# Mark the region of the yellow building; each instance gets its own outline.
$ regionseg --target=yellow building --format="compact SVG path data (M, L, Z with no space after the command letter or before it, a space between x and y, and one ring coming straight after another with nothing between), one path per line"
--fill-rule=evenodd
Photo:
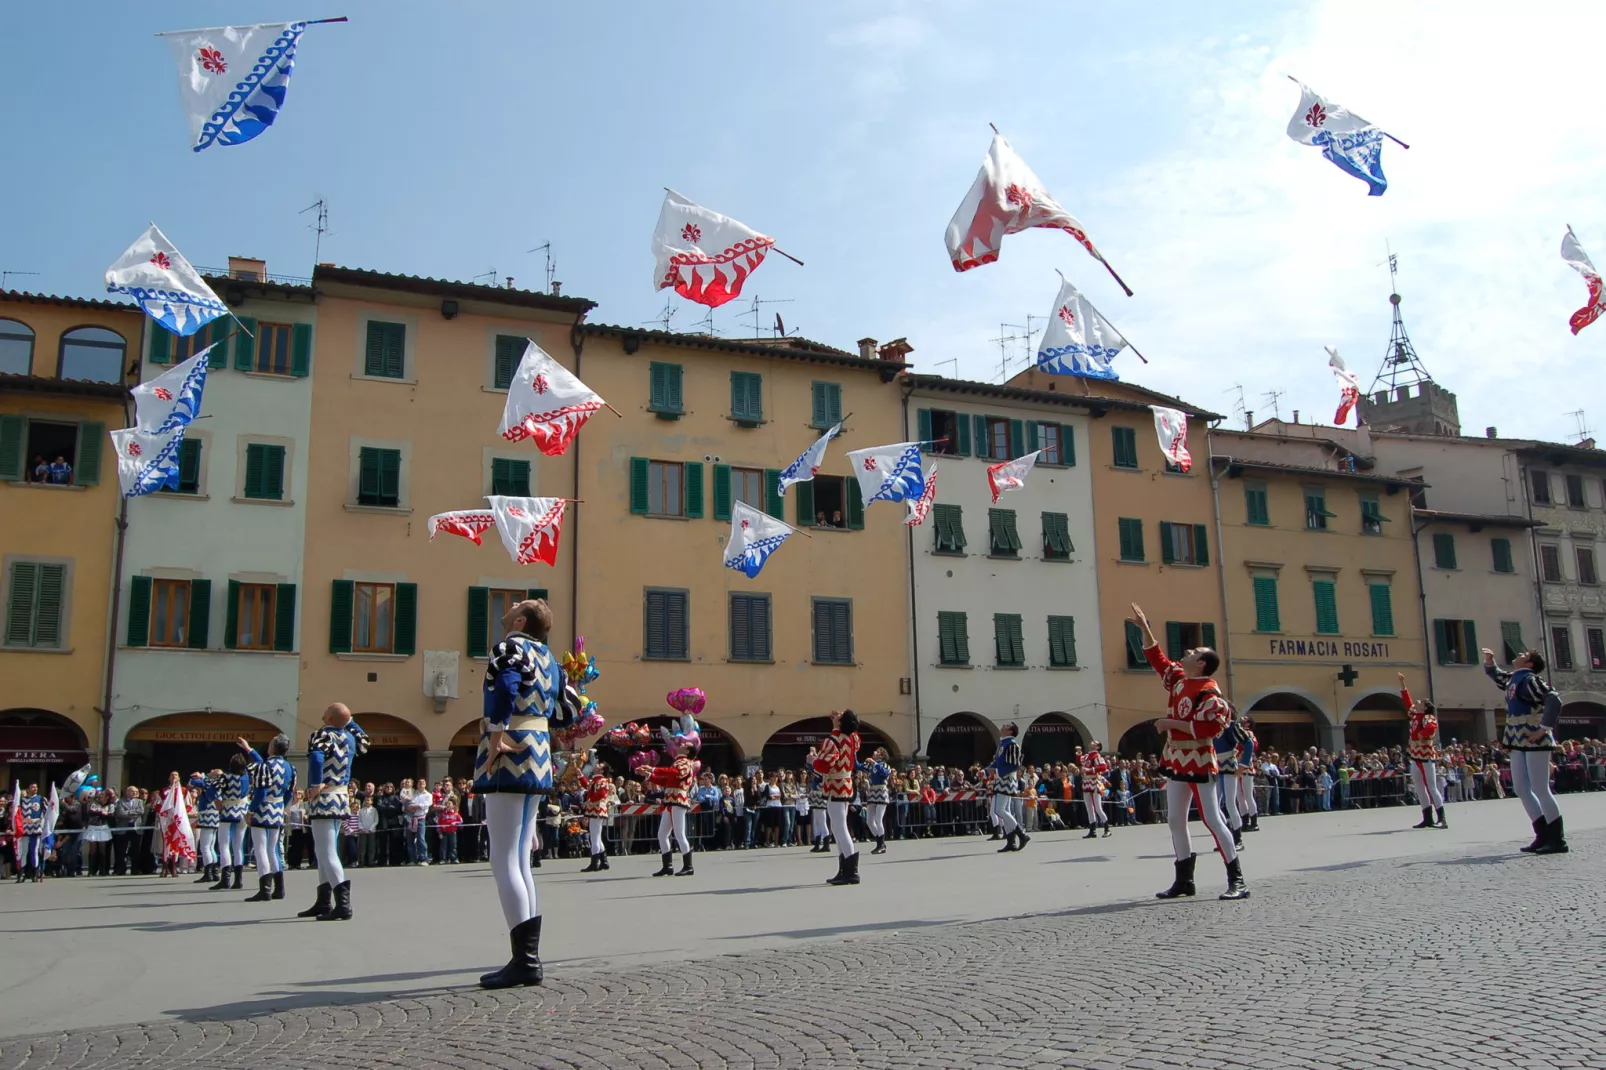
M0 292L0 603L6 614L0 632L0 783L58 781L76 765L105 758L102 719L97 709L105 704L108 619L121 499L107 431L126 426L128 371L140 348L145 317L131 304Z

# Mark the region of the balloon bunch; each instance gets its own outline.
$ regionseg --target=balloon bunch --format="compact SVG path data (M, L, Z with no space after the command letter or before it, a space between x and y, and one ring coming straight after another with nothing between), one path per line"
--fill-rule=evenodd
M555 729L552 735L564 751L572 749L577 741L601 732L605 725L605 719L596 703L586 696L586 687L601 675L593 656L584 650L585 638L579 635L576 640L574 653L564 653L560 660L569 686L578 697L578 716L572 724Z
M635 721L609 729L604 735L601 742L609 746L628 751L651 747L653 739L651 728Z

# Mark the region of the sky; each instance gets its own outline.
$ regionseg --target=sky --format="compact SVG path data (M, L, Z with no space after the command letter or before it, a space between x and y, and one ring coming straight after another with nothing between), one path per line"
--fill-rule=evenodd
M307 276L316 257L309 204L324 199L331 223L318 259L352 267L464 280L488 273L540 290L549 241L564 294L597 300L593 322L661 326L668 292L655 292L650 237L666 185L771 236L806 267L772 255L712 324L722 337L751 337L756 319L850 351L858 338L908 338L916 370L995 382L1024 367L1064 272L1151 362L1118 358L1121 377L1241 421L1241 410L1331 421L1338 394L1323 347L1335 345L1368 385L1380 368L1390 335L1388 252L1397 254L1404 321L1428 373L1458 398L1463 431L1575 441L1578 411L1606 433L1606 322L1572 336L1566 319L1587 300L1583 280L1558 257L1566 225L1606 268L1606 140L1597 135L1602 76L1586 57L1606 32L1606 6L1594 0L1527 5L1515 19L1508 3L1351 0L1004 4L968 0L548 4L498 0L447 5L399 0L235 1L226 6L232 23L348 15L350 23L309 28L279 123L253 143L192 153L168 47L153 33L216 24L218 3L112 4L62 0L12 6L0 39L0 143L7 145L0 264L11 289L99 297L105 267L153 220L196 265L223 265L230 254L265 257L270 272ZM942 235L985 155L994 122L1135 291L1130 299L1069 236L1045 230L1008 237L997 263L959 274L949 264ZM1383 148L1389 191L1380 198L1284 132L1300 98L1289 74L1411 144ZM669 295L670 330L697 330L707 310Z

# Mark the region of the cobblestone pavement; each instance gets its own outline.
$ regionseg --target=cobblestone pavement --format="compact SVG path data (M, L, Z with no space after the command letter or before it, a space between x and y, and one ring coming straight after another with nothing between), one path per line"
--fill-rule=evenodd
M385 1000L324 989L277 1013L220 1021L204 1017L0 1041L0 1068L361 1067L741 1068L852 1067L883 1068L1156 1068L1606 1067L1599 998L1606 989L1606 830L1575 832L1572 855L1544 858L1521 856L1508 843L1443 846L1418 833L1425 854L1310 866L1256 883L1249 902L1135 900L1019 917L892 929L855 925L852 891L818 890L841 905L833 938L690 961L556 969L545 987L503 994L460 989ZM1201 892L1219 890L1220 864L1200 857ZM228 968L249 968L250 952L232 953Z

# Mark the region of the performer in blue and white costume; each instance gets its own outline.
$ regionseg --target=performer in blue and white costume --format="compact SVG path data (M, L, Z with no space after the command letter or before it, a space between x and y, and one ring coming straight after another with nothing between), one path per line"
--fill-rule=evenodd
M198 862L202 868L201 875L192 883L209 883L218 880L218 861L217 844L220 820L216 804L221 784L221 771L214 769L209 776L197 772L192 775L187 786L198 793L195 801Z
M285 757L290 747L290 738L280 733L269 743L269 756L265 760L242 738L236 742L246 752L249 765L251 792L248 815L259 882L258 892L245 901L258 902L284 898L283 872L278 840L284 826L285 805L294 794L297 774Z
M1018 851L1031 841L1022 828L1023 806L1019 771L1023 763L1022 752L1018 739L1018 725L1006 722L1001 728L1001 739L992 769L994 776L992 788L992 811L1005 833L1006 844L998 853Z
M1216 784L1217 803L1224 815L1236 849L1243 850L1242 833L1244 822L1240 810L1240 800L1237 790L1239 759L1244 737L1243 729L1237 718L1237 709L1228 703L1229 719L1225 728L1214 740L1219 775Z
M18 857L19 867L17 879L18 884L30 878L36 883L40 880L44 852L46 799L39 795L37 784L30 784L18 802L18 810L21 815L22 838L18 846Z
M353 720L351 710L341 702L326 708L322 717L323 726L311 735L308 745L308 777L306 812L311 827L320 879L314 905L296 916L315 918L320 921L350 920L352 916L350 888L339 854L339 835L350 814L349 786L353 760L368 751L368 737Z
M578 694L570 707L565 701L564 673L546 644L552 625L552 612L545 600L527 600L514 605L502 622L507 635L492 651L485 675L484 702L473 790L484 797L491 867L505 920L510 931L511 959L503 969L480 977L481 987L498 988L540 984L544 976L538 950L542 919L530 862L542 799L554 791L549 728L568 724L578 715Z
M888 756L886 748L876 748L870 761L860 763L860 770L866 773L868 781L866 796L867 822L871 835L876 839L876 846L870 854L886 854L884 816L889 800L889 783L893 770L886 760Z
M241 890L249 790L246 754L236 752L230 759L227 771L216 776L218 795L220 880L209 890Z

